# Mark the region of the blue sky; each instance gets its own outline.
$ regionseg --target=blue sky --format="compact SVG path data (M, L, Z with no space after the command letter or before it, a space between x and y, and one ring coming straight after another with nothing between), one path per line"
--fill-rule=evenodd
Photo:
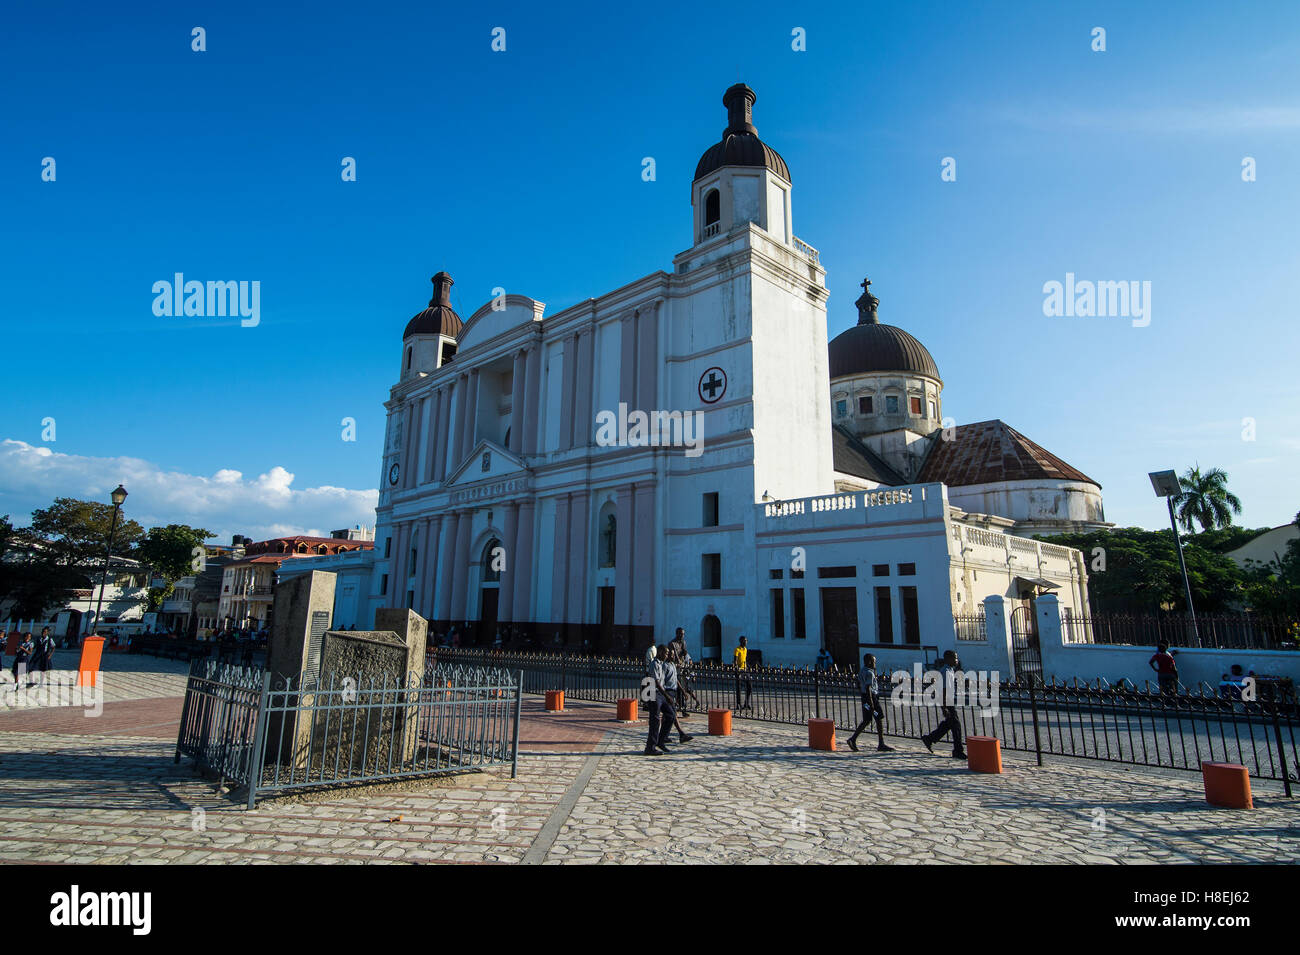
M8 382L0 426L0 510L21 519L56 494L99 495L126 479L136 520L197 522L221 533L330 528L372 519L386 393L398 370L401 328L429 299L429 275L442 268L454 275L453 303L466 318L498 286L546 301L549 313L662 268L690 242L689 185L696 161L726 125L720 94L739 79L756 89L755 125L792 168L794 232L823 254L832 336L853 322L861 277L871 275L882 318L926 342L945 377L945 413L960 422L1000 417L1102 483L1110 521L1161 527L1146 471L1199 464L1227 469L1251 527L1286 523L1300 507L1292 475L1300 461L1295 321L1300 292L1300 7L1293 3L934 4L532 5L148 3L47 3L10 6L0 47L0 297ZM153 316L151 284L181 271L189 278L260 280L262 322ZM1070 272L1082 279L1151 281L1151 321L1044 317L1042 285ZM357 182L340 181L343 156L357 158ZM207 29L207 52L191 51L192 27ZM656 158L657 182L641 181L642 157ZM357 441L340 440L343 417L357 419ZM506 52L491 52L492 28L506 28ZM957 181L939 178L945 156L957 159ZM40 181L45 156L56 159L57 181ZM1095 26L1106 28L1106 52L1090 49ZM1241 162L1254 157L1258 180L1242 182ZM807 51L791 50L793 28L806 29ZM55 441L43 441L44 418L55 419ZM1255 419L1255 440L1242 440L1244 418Z

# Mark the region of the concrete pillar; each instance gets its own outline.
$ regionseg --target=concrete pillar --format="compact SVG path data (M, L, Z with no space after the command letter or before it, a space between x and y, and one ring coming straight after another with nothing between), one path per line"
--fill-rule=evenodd
M569 585L566 621L574 623L586 623L587 593L586 585L588 560L589 494L585 490L573 494L571 498L569 547L567 576Z
M657 328L657 304L642 310L638 317L637 370L637 407L647 411L658 407L657 390L658 349Z
M518 454L522 447L522 441L525 430L525 403L526 367L527 355L522 349L515 354L513 365L510 437L507 450Z
M416 570L414 609L422 616L426 616L426 597L429 581L429 575L432 562L432 543L430 535L431 521L428 517L417 522L417 536L418 560Z
M523 454L535 454L539 444L538 429L539 409L542 403L541 388L541 346L530 346L527 350L527 374L525 396L525 425Z
M442 392L440 388L434 392L430 399L427 431L428 435L428 446L424 464L424 478L423 483L431 483L437 480L435 476L435 466L437 455L437 447L440 434L439 423Z
M511 566L513 581L512 612L517 622L523 622L532 620L531 607L531 583L534 572L533 541L534 503L530 500L525 500L519 507L515 553Z
M458 514L451 603L451 619L454 625L460 626L466 619L468 572L472 512L466 511Z
M637 394L635 386L636 366L636 313L630 313L620 322L620 360L619 401L627 404L630 411L637 408L636 400Z
M633 590L632 623L637 626L654 626L654 595L657 577L654 558L654 549L656 540L654 514L654 485L647 482L638 482L634 489L633 520L635 531L632 567Z
M454 390L454 384L449 384L442 389L442 400L440 409L436 447L436 456L434 468L434 481L441 482L445 479L450 448L451 434L451 421L450 412Z
M632 586L633 486L627 485L619 488L617 493L615 517L616 522L615 563L615 623L619 626L626 626L631 622Z
M594 329L588 329L579 337L578 364L576 375L574 422L574 443L576 447L586 447L590 445L594 429L594 414L593 405L595 393L594 354Z
M465 424L467 412L468 398L468 374L463 374L456 380L456 392L458 396L458 402L456 408L451 458L448 462L448 472L453 471L464 459L465 434L466 428Z
M1001 682L1010 682L1015 677L1015 672L1011 626L1012 600L1001 595L990 595L983 602L985 612L987 640L997 659Z
M557 623L566 621L568 565L560 558L564 554L567 561L570 518L570 503L568 494L557 498L552 551L556 557L552 578L552 594L550 619Z
M515 576L519 571L517 545L518 513L518 505L512 501L504 505L503 537L502 544L505 550L505 562L499 588L498 621L505 622L513 622L513 585Z
M1062 656L1065 651L1059 599L1055 594L1048 593L1038 596L1034 602L1034 609L1037 620L1039 645L1042 664L1042 676L1045 681L1053 679L1057 673L1068 674L1075 668L1066 667Z
M405 604L407 549L409 538L408 523L402 522L394 524L393 543L390 564L390 592L386 602L388 607L404 608Z
M467 386L467 411L465 443L461 457L461 462L473 451L476 444L477 416L478 410L479 373L478 369L470 369Z
M437 573L437 596L434 619L451 621L452 589L454 579L455 549L459 515L455 513L444 514L443 526L441 532L439 559Z
M564 341L562 387L560 407L560 430L558 451L573 447L573 431L574 419L573 406L575 386L576 356L576 334L569 334Z

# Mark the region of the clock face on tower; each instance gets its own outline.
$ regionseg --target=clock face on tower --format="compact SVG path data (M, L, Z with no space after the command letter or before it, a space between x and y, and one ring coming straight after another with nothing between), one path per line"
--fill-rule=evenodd
M396 485L398 481L400 471L398 462L394 462L391 466L388 473L389 484Z

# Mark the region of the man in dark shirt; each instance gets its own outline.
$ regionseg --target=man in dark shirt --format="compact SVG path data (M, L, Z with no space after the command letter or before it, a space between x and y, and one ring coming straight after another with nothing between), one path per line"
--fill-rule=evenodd
M937 674L942 686L942 702L940 709L943 719L933 731L922 736L922 741L928 750L933 752L933 745L951 732L954 746L952 754L953 758L965 759L964 742L961 724L957 712L954 699L949 699L949 673L955 678L962 667L955 651L946 650Z
M878 740L877 751L892 751L892 747L887 746L883 739L883 709L880 702L876 669L876 660L873 654L864 654L862 667L859 672L859 683L861 694L862 720L848 740L849 747L854 751L858 751L857 738L874 718Z

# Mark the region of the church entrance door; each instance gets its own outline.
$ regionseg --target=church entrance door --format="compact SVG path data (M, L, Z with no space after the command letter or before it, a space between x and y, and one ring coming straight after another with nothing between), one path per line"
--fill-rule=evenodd
M858 659L857 595L855 587L828 587L821 589L823 645L827 648L836 664L853 668Z
M700 631L701 649L700 656L702 660L721 660L721 624L719 619L711 613L703 618Z
M615 587L600 587L598 591L600 612L597 652L603 655L608 655L614 652L614 637Z
M486 587L481 590L482 595L481 608L477 626L475 644L479 646L489 645L494 641L496 633L499 593L499 589L495 587Z

